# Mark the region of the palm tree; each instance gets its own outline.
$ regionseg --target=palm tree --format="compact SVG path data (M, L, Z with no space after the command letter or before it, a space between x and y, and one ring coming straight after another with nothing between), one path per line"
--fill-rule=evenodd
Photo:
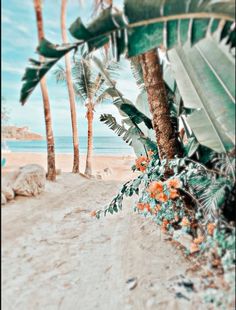
M92 58L87 56L82 50L81 54L84 56L75 60L72 69L73 86L75 94L77 99L84 104L87 110L86 112L86 116L88 124L87 139L87 151L85 173L86 175L91 176L92 174L92 165L93 143L93 123L95 107L99 103L104 100L106 91L105 86L105 80L101 73L93 66ZM66 72L62 66L58 66L57 70L55 72L57 82L66 82ZM116 64L108 61L106 56L103 60L104 70L109 73L114 72L117 68Z
M53 182L56 178L55 156L54 143L54 139L52 127L52 123L50 107L49 97L46 84L46 81L45 77L41 79L40 83L43 100L44 111L45 121L46 130L47 148L47 179ZM43 21L41 5L41 0L34 0L34 5L36 17L37 24L38 38L39 42L44 38ZM40 57L40 61L43 61L44 59L41 55Z
M71 66L70 61L69 54L66 54L65 57L66 79L67 86L68 90L70 104L71 120L72 127L73 143L74 154L73 167L72 172L74 173L78 173L79 171L79 142L78 138L77 121L76 112L75 97L71 75ZM67 43L66 21L66 10L67 0L62 0L61 5L61 27L62 37L63 43Z
M156 48L139 56L140 63L142 67L143 75L144 82L148 97L148 102L150 110L152 117L153 127L156 135L156 139L160 158L162 159L166 158L171 160L178 152L178 148L176 136L171 120L164 80L163 79L162 70Z
M166 92L161 68L157 51L154 49L139 56L139 60L142 67L144 83L148 97L148 102L153 122L153 127L155 131L157 144L158 145L159 155L161 159L167 158L168 159L174 158L177 153L177 142L175 133L171 121ZM102 0L95 0L94 3L96 14L100 10L104 10L106 6L111 6L114 2L111 0L104 1ZM107 45L105 45L105 50L107 50Z

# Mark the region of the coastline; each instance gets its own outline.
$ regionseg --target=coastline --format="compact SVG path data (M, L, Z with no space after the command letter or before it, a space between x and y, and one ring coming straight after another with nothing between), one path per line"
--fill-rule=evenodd
M103 179L124 180L128 180L134 176L134 174L131 169L131 167L134 163L135 159L134 155L98 154L94 154L92 163L93 173L94 176L99 176ZM3 154L4 158L6 158L6 166L2 170L2 174L5 175L11 172L18 170L22 166L29 164L38 164L44 167L45 171L47 168L47 153L33 152L11 152ZM56 168L63 172L71 172L73 163L73 154L56 153ZM80 171L83 173L85 169L86 158L86 154L80 154Z

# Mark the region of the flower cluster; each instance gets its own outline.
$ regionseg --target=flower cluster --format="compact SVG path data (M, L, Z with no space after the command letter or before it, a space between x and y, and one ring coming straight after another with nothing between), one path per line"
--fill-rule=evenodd
M190 222L186 216L185 218L182 207L181 209L182 203L181 197L179 191L181 184L180 180L176 178L171 178L166 181L155 180L149 183L143 197L141 197L141 201L137 204L136 209L137 210L145 215L151 215L157 223L161 225L162 231L168 231L173 225L178 224L181 229L181 225L186 227L190 227ZM180 222L182 218L182 222Z
M140 157L136 159L135 164L135 168L140 171L143 172L145 172L148 165L154 153L150 150L147 152L147 156L140 156Z
M164 183L161 181L155 181L151 182L147 190L149 193L151 198L153 198L157 200L162 203L164 203L168 201L170 199L174 200L174 199L179 197L178 188L182 187L181 186L181 184L179 180L174 178L168 180Z

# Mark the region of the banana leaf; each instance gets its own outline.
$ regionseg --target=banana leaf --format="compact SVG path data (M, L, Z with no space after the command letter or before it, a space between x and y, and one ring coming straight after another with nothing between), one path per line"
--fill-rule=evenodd
M182 48L176 48L168 53L174 75L184 103L184 107L190 111L194 109L187 117L187 122L197 139L199 143L217 152L226 152L232 149L235 143L235 100L234 96L235 88L234 65L233 61L228 57L218 45L215 40L211 38L207 38L197 44L193 48L187 45Z
M115 55L118 60L121 53L125 53L130 57L138 55L158 46L162 44L168 49L181 45L188 41L192 44L196 44L200 40L213 33L220 27L221 31L221 38L228 38L230 46L235 46L235 36L231 30L234 20L235 8L235 4L234 0L219 1L205 0L183 0L179 1L173 0L125 0L124 12L114 12L111 7L105 10L86 27L79 18L71 25L70 30L71 35L78 41L62 51L60 45L54 45L47 41L45 49L45 41L41 42L38 50L46 59L56 55L54 63L42 69L39 65L37 77L33 81L30 76L26 79L21 91L21 96L20 100L23 104L32 92L40 80L57 61L66 53L72 49L76 50L78 46L87 43L90 52L104 45L110 40L112 44ZM52 53L52 49L56 49L57 53ZM222 20L225 24L222 28L221 22Z

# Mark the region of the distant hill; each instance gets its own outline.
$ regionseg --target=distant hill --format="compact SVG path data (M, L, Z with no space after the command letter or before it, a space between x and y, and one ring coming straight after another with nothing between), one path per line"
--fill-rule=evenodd
M8 126L3 126L2 129L2 137L7 140L42 140L45 138L39 134L31 132L30 132L28 127L24 127Z

